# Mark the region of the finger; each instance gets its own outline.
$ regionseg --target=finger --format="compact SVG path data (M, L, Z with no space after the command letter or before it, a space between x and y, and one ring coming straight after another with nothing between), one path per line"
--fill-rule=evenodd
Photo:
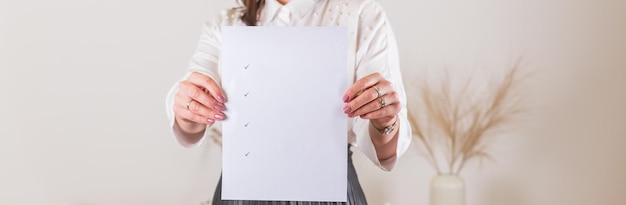
M397 98L397 94L394 92L391 93L386 95L381 96L381 97L371 101L368 103L349 114L349 117L361 116L375 111L383 108L392 104L399 102ZM383 104L384 101L384 106Z
M193 84L188 81L182 81L179 86L179 94L183 95L181 99L183 103L187 103L191 99L198 102L206 107L220 111L224 111L224 104L220 103L209 94L208 94L202 89L194 84ZM184 99L188 97L189 99Z
M377 84L380 81L384 79L379 73L374 73L369 75L368 75L358 80L349 88L348 88L344 94L343 101L345 102L349 102L357 96L361 91L365 90L370 87Z
M174 106L174 112L176 116L183 120L203 124L211 124L215 123L215 120L202 115L196 114L191 111L186 109L186 108L179 106Z
M363 106L390 92L394 92L390 82L388 81L384 81L379 84L370 87L365 90L359 95L354 99L345 104L343 108L344 113L348 114L353 112L359 109Z
M207 118L215 120L222 120L226 119L224 113L220 110L215 109L211 109L194 100L188 98L184 96L178 95L176 95L176 100L178 106L191 112L194 114Z
M385 107L359 116L363 119L368 119L372 120L384 118L392 117L398 114L400 110L401 107L399 102L396 102L396 103L388 105Z
M392 115L394 116L390 116L374 119L370 119L370 121L372 125L375 128L379 130L383 130L387 127L392 125L396 123L398 119L397 120L397 115Z
M211 78L203 74L196 72L194 72L189 76L188 81L192 83L209 91L213 98L217 100L217 101L221 103L225 103L226 99L225 94L217 83Z

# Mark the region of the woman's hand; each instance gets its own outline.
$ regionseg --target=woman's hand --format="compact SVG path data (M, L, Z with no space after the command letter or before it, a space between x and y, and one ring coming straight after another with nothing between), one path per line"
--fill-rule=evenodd
M224 103L226 100L224 93L212 78L202 74L195 72L189 76L187 80L180 82L178 91L175 96L174 109L176 121L184 133L193 134L203 132L205 129L207 124L212 124L217 121L224 120L226 117L223 112L225 110Z
M391 82L386 80L380 73L374 73L357 80L345 93L343 99L345 103L343 110L350 118L358 116L364 119L369 119L374 127L380 130L395 123L397 116L401 109L400 102Z

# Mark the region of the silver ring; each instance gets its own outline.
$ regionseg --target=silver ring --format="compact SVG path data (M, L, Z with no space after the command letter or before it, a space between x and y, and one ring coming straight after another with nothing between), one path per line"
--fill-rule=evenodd
M187 102L186 107L187 110L190 110L190 105L193 101L194 100L189 100L191 101Z
M381 93L379 88L377 86L373 86L373 87L377 93L378 96L376 97L379 98L381 97Z
M383 108L387 106L387 104L385 100L383 99L385 98L380 98L381 108Z

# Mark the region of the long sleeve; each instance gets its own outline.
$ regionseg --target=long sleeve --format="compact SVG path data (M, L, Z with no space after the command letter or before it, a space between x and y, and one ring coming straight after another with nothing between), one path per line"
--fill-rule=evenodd
M369 133L369 120L363 119L357 117L353 119L353 124L352 131L356 136L356 143L358 148L373 162L383 170L390 171L394 168L398 158L404 154L410 145L411 137L411 129L407 118L406 95L402 80L399 61L399 57L397 45L395 37L384 11L377 2L371 2L363 6L359 20L358 31L358 44L356 56L356 80L372 73L379 72L388 80L392 82L394 88L398 95L402 107L398 116L399 128L396 157L383 161L379 161Z
M173 109L175 96L178 91L179 82L186 80L191 73L196 72L203 74L210 77L219 85L220 83L219 67L220 51L220 42L221 26L229 20L231 20L227 18L233 16L234 9L223 10L213 21L204 24L198 45L194 54L193 55L186 73L179 81L175 83L168 93L166 99L166 109L172 131L177 140L183 135L176 126L174 113ZM198 146L204 142L207 137L215 132L207 126L207 132L206 130L203 137L195 146ZM184 146L193 146L195 145L188 145L181 143Z

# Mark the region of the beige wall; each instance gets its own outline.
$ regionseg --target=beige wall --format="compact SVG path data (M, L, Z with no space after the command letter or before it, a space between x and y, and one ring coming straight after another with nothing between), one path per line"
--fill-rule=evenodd
M175 79L181 76L197 40L201 23L222 8L232 5L232 1L123 1L107 0L80 1L74 0L34 1L0 0L0 204L197 204L211 197L220 169L219 149L210 143L199 149L183 149L170 137L164 110L164 95ZM626 197L626 120L626 1L612 0L579 1L549 0L400 1L382 0L399 39L406 84L421 77L422 71L447 66L459 69L481 66L497 69L509 64L519 54L525 55L530 68L536 71L527 88L531 110L513 132L495 139L490 148L497 162L473 163L462 174L467 184L469 205L575 204L624 204ZM393 174L379 171L359 153L354 158L370 204L427 204L428 182L435 173L412 146Z

